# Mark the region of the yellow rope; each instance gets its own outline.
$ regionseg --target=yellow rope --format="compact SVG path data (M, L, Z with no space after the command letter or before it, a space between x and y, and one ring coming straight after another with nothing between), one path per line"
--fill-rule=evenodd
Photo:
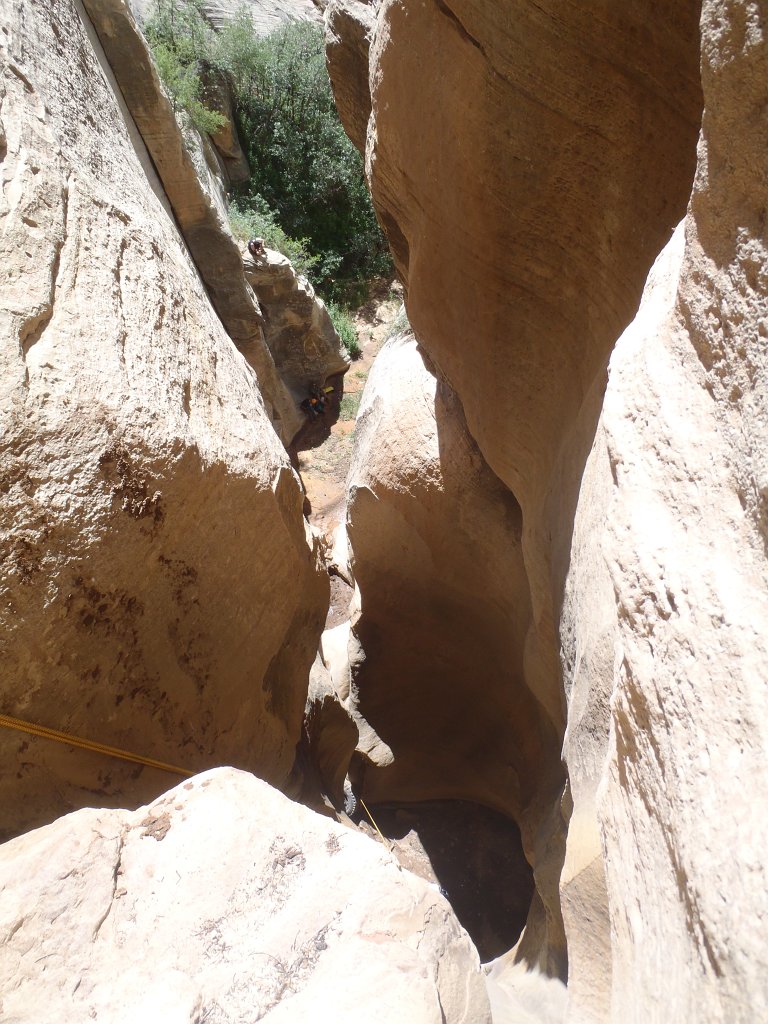
M122 759L186 777L190 777L196 773L181 768L92 741L86 740L64 732L51 729L8 716L0 714L0 725L4 727L91 751Z
M367 815L380 837L385 846L390 847L390 843L386 840L374 819L362 798L360 797L360 802L364 809Z

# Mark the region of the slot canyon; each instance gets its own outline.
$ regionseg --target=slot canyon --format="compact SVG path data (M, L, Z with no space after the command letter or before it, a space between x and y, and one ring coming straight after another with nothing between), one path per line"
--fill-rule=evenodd
M747 1024L768 1018L768 829L760 800L767 779L768 645L768 11L759 0L247 0L1 0L0 257L0 1021L207 1024L375 1021L384 1024ZM363 173L393 267L359 303L349 341L321 287L340 287L341 270L238 237L234 221L268 145L236 108L247 26L260 39L290 24L321 34L334 105ZM215 120L197 127L171 87L152 31L163 2L241 48L216 72L202 61Z

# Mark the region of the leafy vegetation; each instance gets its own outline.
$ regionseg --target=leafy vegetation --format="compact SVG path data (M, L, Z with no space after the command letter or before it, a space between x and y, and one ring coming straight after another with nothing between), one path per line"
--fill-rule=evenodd
M258 235L301 266L301 271L310 274L322 293L338 299L354 290L354 283L391 271L390 257L372 208L363 173L362 161L343 130L336 111L325 65L322 29L308 22L288 23L263 39L256 35L247 4L216 34L202 15L201 0L156 0L156 9L146 28L164 82L177 105L184 108L198 127L212 132L206 119L222 117L204 106L204 83L212 72L226 75L234 92L237 127L253 173L248 183L238 189L232 215L234 230Z
M356 419L362 396L362 391L346 393L341 399L339 417L343 421L347 421Z
M210 55L215 44L213 31L202 14L202 0L156 0L156 6L145 28L160 76L170 95L175 108L185 110L198 130L215 134L228 122L225 116L204 105L205 91L203 79L211 67Z
M260 196L256 195L249 206L241 205L237 200L231 203L228 211L230 224L233 234L243 242L255 237L262 237L266 246L281 253L290 259L297 273L310 277L318 258L309 253L307 239L293 239L284 232L266 203Z
M336 330L351 360L359 358L362 350L359 343L356 329L349 311L331 299L327 304L327 309Z

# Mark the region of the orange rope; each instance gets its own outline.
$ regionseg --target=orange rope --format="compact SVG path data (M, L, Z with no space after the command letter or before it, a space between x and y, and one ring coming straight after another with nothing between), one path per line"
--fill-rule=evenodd
M145 757L103 744L80 738L65 732L51 729L8 716L0 714L0 726L87 750L122 759L186 777L190 777L196 773L154 759Z

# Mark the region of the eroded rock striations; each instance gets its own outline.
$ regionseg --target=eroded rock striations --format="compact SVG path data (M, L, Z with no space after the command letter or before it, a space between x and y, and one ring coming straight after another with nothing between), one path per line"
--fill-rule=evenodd
M522 654L531 611L520 542L522 524L519 504L491 471L467 430L458 398L426 368L412 335L390 339L377 357L359 410L355 449L349 475L349 536L354 555L355 578L362 596L362 613L353 624L354 641L364 650L364 661L353 666L352 685L355 710L372 729L362 749L378 767L366 781L366 795L371 801L444 798L477 799L518 819L549 775L554 784L560 775L557 737L543 709L524 684Z
M52 1019L68 1024L88 1019L111 1024L138 1020L263 1021L275 1024L308 1020L425 1024L491 1024L488 1003L477 954L437 887L404 870L383 847L290 801L258 779L228 768L203 774L136 812L85 809L0 848L0 929L6 938L0 969L3 1017L22 1024Z
M767 628L765 485L768 279L766 275L765 207L768 164L754 137L765 129L768 48L757 12L734 4L704 3L702 14L702 80L705 102L697 172L687 217L659 258L649 279L638 316L614 348L601 420L582 483L563 618L565 676L572 710L565 742L575 806L563 881L565 916L574 963L574 1019L754 1020L768 1010L765 930L749 926L766 914L765 826L758 792L765 777L766 639ZM601 947L610 952L610 970L602 970L588 939L598 920ZM610 915L596 883L604 870Z
M321 23L325 0L203 0L201 7L205 15L214 27L218 28L232 20L241 9L245 8L251 16L256 31L264 36L289 21L305 21ZM130 0L131 7L138 17L146 18L156 5L156 0Z
M307 680L327 606L328 585L302 518L302 491L267 416L255 374L222 328L174 221L168 199L84 11L76 2L3 1L2 204L3 324L0 475L2 583L0 656L3 712L193 770L231 761L281 785L291 772L306 696ZM17 768L2 774L0 829L7 836L85 803L137 803L168 787L171 775L1 730L2 761Z
M409 319L439 379L454 390L470 436L487 464L521 508L520 562L526 578L509 580L508 631L518 630L522 608L530 607L530 627L512 662L521 666L505 685L529 688L563 742L569 780L561 812L569 820L564 867L557 866L558 800L548 818L534 798L520 815L539 890L517 958L556 971L558 881L568 943L569 1021L752 1020L766 1011L766 936L756 923L767 910L761 850L768 838L756 794L765 775L766 525L766 157L763 146L768 76L764 18L757 5L714 0L676 5L661 17L653 4L495 4L477 0L383 0L344 37L339 28L360 5L334 0L329 7L329 65L337 96L358 94L358 113L368 113L366 160L373 197L407 289ZM437 672L443 648L416 651L396 642L403 625L396 609L384 607L369 581L382 575L378 548L356 524L373 518L352 489L349 525L362 612L354 631L391 645L388 684L417 693L428 658ZM409 554L418 509L403 516L402 480L414 479L414 507L432 482L430 453L451 433L438 419L437 440L411 432L412 447L390 452L392 488L380 489L376 518L391 524L389 549ZM416 722L395 720L383 703L384 684L364 652L353 653L360 666L357 700L393 758L365 777L380 795L390 777L401 800L409 797L395 766L414 757ZM388 566L404 607L412 600L424 615L434 599L422 580L439 578L441 567L425 561L418 580ZM512 721L487 736L489 746L517 737L523 726ZM457 516L453 560L464 565L463 521ZM362 129L342 104L349 134L359 145ZM472 721L466 706L456 725L459 746ZM550 911L547 930L533 911L539 897ZM649 269L662 250L631 328ZM685 227L670 239L690 197ZM472 757L489 764L495 756L484 748Z
M257 299L245 280L240 250L229 230L225 206L216 174L219 166L211 143L190 129L185 141L168 97L163 90L146 43L133 18L126 0L84 0L84 5L104 49L107 62L158 175L170 206L214 306L228 333L254 370L274 428L287 445L302 425L302 416L280 377L263 336Z

